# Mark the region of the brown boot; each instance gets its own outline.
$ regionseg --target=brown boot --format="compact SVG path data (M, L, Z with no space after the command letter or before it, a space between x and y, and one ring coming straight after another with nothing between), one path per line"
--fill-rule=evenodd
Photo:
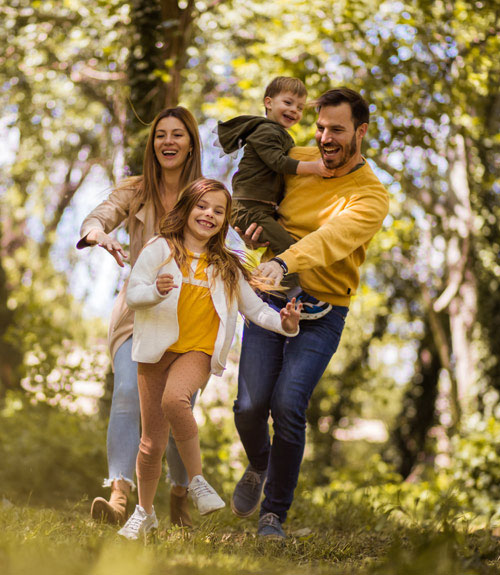
M97 520L102 520L109 523L123 525L127 517L127 505L129 490L119 488L115 482L112 487L111 495L109 501L101 497L94 498L91 508L91 517Z
M170 491L170 517L172 525L191 528L193 526L190 514L188 500L187 492L183 495L179 496Z

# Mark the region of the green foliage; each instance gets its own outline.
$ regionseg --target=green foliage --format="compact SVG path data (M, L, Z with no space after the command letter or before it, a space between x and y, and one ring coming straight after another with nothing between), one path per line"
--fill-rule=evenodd
M6 404L0 414L0 458L2 462L0 469L1 494L17 504L34 503L60 507L68 500L79 500L86 494L95 493L99 479L103 475L105 468L105 428L104 423L95 418L91 418L58 410L43 404L35 406L28 404L17 395L10 395Z
M69 294L63 272L55 271L53 246L61 239L56 231L63 215L99 165L108 179L121 178L132 156L125 157L126 146L142 146L145 129L131 128L128 95L147 120L159 105L153 98L169 91L201 119L222 120L240 113L262 113L263 87L278 73L303 78L311 98L341 83L362 91L371 103L372 121L364 152L391 193L391 213L370 247L358 298L352 304L341 346L310 404L308 442L301 487L311 498L299 498L291 514L306 519L310 501L321 501L327 511L348 487L350 496L337 514L339 529L347 517L383 532L386 512L426 523L430 530L441 530L465 509L468 518L481 515L484 524L498 503L498 430L495 423L479 423L497 411L499 380L499 190L496 175L499 139L499 40L496 34L497 10L491 2L465 0L450 2L419 0L409 3L369 0L358 2L320 0L196 2L45 1L0 0L0 77L1 127L6 126L13 148L2 165L0 216L0 396L23 383L43 401L73 407L75 381L104 381L102 350L89 345L88 332L104 333L103 327L81 320L81 309ZM15 409L6 402L1 425L2 487L16 498L49 501L54 485L70 499L92 492L104 472L104 423L44 407ZM204 419L201 432L207 475L227 494L245 463L232 424L231 401L235 391L235 373L227 386L218 387L215 379L198 403ZM438 570L476 569L459 557L460 540L445 533L433 545L430 536L410 546L394 547L386 571L428 569L434 559ZM424 470L420 484L402 483L392 464L405 475L442 449L435 439L438 426L445 438L460 426L449 423L463 407L463 429L445 455L451 457L449 470ZM354 425L359 418L376 419L394 433L388 448L363 442L341 444L334 436L335 429ZM342 545L353 554L359 551L353 533L336 547L321 547L314 560L347 560ZM310 109L292 133L298 144L310 144L314 129L314 111ZM118 553L113 547L94 566L103 571ZM168 5L173 9L166 21L154 21ZM207 550L224 541L208 535ZM53 456L63 473L51 477ZM298 544L292 557L307 556L304 546ZM157 564L148 556L139 571ZM96 559L99 544L88 535ZM30 464L30 478L22 471L21 462ZM260 569L252 557L248 571ZM81 360L72 361L76 349Z
M387 557L378 568L374 570L374 574L387 575L398 575L402 573L406 575L421 575L427 573L438 575L460 574L471 575L478 573L497 573L495 545L487 534L475 538L471 537L469 542L461 533L446 531L437 535L431 532L425 532L411 537L409 542L397 542L389 551Z
M453 465L452 471L454 479L461 485L467 505L483 514L498 517L500 504L500 423L492 418L487 421L478 421L462 434L454 438Z
M474 531L470 525L485 526L489 518L484 515L484 499L475 497L483 488L477 480L482 474L492 473L485 444L498 442L498 425L491 423L481 443L479 434L474 434L468 444L461 439L457 453L459 476L446 469L417 483L401 482L401 477L377 455L352 460L338 469L329 471L327 484L317 485L308 463L304 465L294 503L285 526L290 538L284 543L262 542L255 538L256 518L239 520L228 509L204 519L195 514L195 530L190 532L169 528L164 486L160 485L156 506L160 517L160 527L157 537L149 539L147 546L118 540L115 527L93 522L89 516L89 500L99 491L95 481L105 473L105 424L97 419L59 411L44 404L26 405L17 397L11 396L0 416L0 480L1 490L0 517L3 527L0 537L0 564L5 575L24 572L59 574L120 572L143 574L159 571L182 575L189 573L291 573L374 575L384 573L429 574L429 565L435 565L436 573L459 575L494 573L500 546L488 531ZM228 393L233 394L234 387L217 386L218 379L211 382L197 405L202 412L202 448L207 474L228 502L242 467L233 448L234 430L230 424ZM50 508L36 510L23 506L29 503ZM469 477L475 479L462 487Z
M365 498L356 497L348 490L327 502L315 503L308 500L286 524L288 538L285 542L262 541L255 537L255 519L239 520L226 509L204 520L195 517L195 528L191 532L169 527L162 513L157 535L136 543L118 539L115 527L93 522L88 516L87 505L77 504L60 510L36 509L3 503L0 509L0 517L3 527L0 537L0 564L5 575L21 573L59 574L70 575L116 573L143 575L160 572L178 575L216 573L241 575L286 573L292 575L307 573L314 575L376 575L381 573L421 575L486 575L498 572L499 543L486 532L471 533L464 529L448 528L439 533L415 524L411 526L397 520L383 509L377 509Z
M18 381L34 392L40 392L40 399L49 400L55 403L74 397L72 384L78 379L102 381L109 362L101 344L96 345L96 339L105 335L104 322L97 320L81 323L82 305L77 303L69 291L68 281L66 276L54 270L52 262L46 257L34 258L32 254L37 253L37 245L31 240L27 240L25 246L18 248L12 256L5 257L2 262L6 275L6 284L10 287L6 304L12 315L11 320L3 326L3 343L12 348L22 359L22 364L17 366ZM87 367L82 366L82 359L76 361L75 354L85 355L84 349L87 345L93 356L86 359ZM11 356L4 361L8 365L14 362Z

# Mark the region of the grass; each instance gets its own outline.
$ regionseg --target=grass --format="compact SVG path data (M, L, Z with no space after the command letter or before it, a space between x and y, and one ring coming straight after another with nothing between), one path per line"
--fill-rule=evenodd
M88 515L89 501L81 501L74 505L67 503L57 509L5 504L0 507L0 574L5 575L255 575L450 575L481 575L500 574L500 543L486 530L472 532L465 527L422 524L391 512L373 509L367 502L355 501L347 494L331 502L316 505L305 496L297 498L285 527L289 536L285 542L260 540L255 536L256 518L239 520L227 509L205 519L195 516L196 528L190 531L170 527L164 503L157 510L160 521L158 532L145 541L129 542L117 536L115 527L92 521Z

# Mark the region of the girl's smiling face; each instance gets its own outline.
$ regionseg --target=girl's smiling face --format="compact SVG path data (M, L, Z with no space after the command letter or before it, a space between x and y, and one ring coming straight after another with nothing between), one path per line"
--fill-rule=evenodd
M156 126L154 138L154 150L156 158L162 169L171 170L182 169L185 163L191 148L191 142L189 133L182 121L175 117L170 116L160 120Z
M211 191L202 195L189 214L184 233L186 241L189 237L199 243L204 245L212 237L220 231L226 220L227 202L226 194L222 191Z

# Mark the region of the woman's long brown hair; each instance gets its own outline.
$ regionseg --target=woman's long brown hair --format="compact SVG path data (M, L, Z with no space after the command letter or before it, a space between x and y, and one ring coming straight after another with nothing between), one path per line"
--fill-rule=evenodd
M209 192L222 191L226 197L227 202L224 221L219 231L209 239L206 248L207 265L213 265L215 278L219 274L225 286L227 294L231 302L237 293L240 272L248 282L252 283L250 273L244 266L237 252L232 251L226 246L225 242L229 227L229 219L231 211L231 196L224 184L216 180L201 177L182 190L174 207L163 219L160 224L160 234L167 240L172 251L171 255L167 262L173 257L178 266L182 269L186 265L188 258L188 253L184 245L184 231L190 213L204 195Z
M173 117L181 121L184 125L190 137L191 151L184 164L179 183L180 190L202 175L201 168L201 144L197 122L191 113L184 107L178 106L172 108L168 108L159 113L153 121L149 135L144 156L143 167L143 175L129 178L120 184L119 188L133 188L137 190L130 207L129 216L134 216L143 204L152 202L155 213L155 221L158 222L164 214L165 210L161 201L160 189L161 173L161 167L156 157L154 149L154 141L157 124L164 118Z

